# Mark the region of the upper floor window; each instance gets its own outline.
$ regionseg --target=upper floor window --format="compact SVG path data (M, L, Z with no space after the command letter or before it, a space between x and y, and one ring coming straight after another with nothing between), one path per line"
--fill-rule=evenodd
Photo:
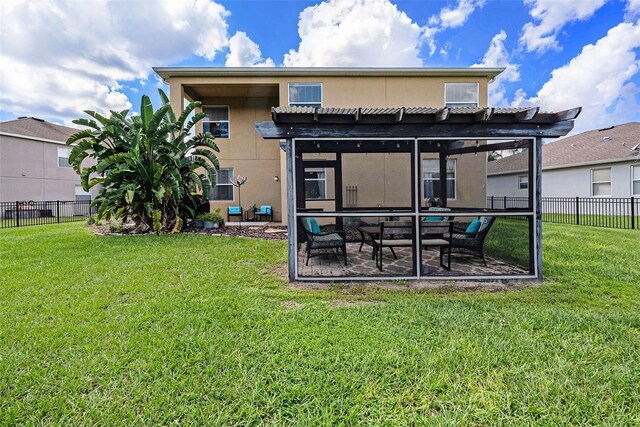
M636 165L635 165L633 166L632 167L632 195L635 196L640 196L640 166Z
M527 189L529 188L528 183L528 176L526 175L520 175L522 176L518 176L518 188L521 189Z
M431 160L424 160L423 166L424 194L424 200L432 198L437 199L441 199L440 188L440 167L439 160L435 159ZM456 199L456 159L447 159L446 172L447 194L447 199Z
M591 178L592 196L597 197L609 197L612 195L611 178L611 168L602 168L600 169L591 169Z
M232 183L234 178L234 172L233 168L226 168L224 169L219 169L217 174L216 181L216 185L211 188L210 195L210 200L219 201L234 201L234 187Z
M288 100L290 106L299 106L322 107L322 83L289 83L288 87L289 91Z
M229 138L229 106L205 106L202 111L207 115L203 120L203 131L212 133L217 138Z
M445 107L478 107L479 103L479 83L445 83Z
M70 163L69 162L69 157L72 149L67 147L58 147L57 150L58 159L58 163L59 167L72 167Z

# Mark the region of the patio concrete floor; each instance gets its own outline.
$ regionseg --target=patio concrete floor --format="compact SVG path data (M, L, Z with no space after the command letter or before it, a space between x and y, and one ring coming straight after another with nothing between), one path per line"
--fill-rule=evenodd
M347 243L347 265L344 265L344 258L328 250L323 254L312 257L306 267L305 244L302 244L298 253L298 268L300 277L335 277L346 276L359 277L412 276L412 248L398 248L394 249L398 258L396 260L389 249L383 250L383 268L381 272L376 266L375 261L371 259L372 250L371 246L364 245L361 252L359 251L360 243ZM480 258L470 256L462 254L452 254L451 261L451 272L439 266L439 251L436 247L427 249L423 249L422 255L423 265L428 268L428 273L422 275L429 276L474 276L497 275L525 275L530 274L527 270L494 258L486 257L487 264L486 268ZM313 255L320 252L314 251ZM446 254L444 260L446 265Z

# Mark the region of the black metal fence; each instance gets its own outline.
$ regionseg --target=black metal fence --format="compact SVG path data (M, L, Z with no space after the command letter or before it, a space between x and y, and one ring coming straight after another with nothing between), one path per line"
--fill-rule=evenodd
M542 197L542 218L544 222L624 229L640 229L640 198L593 198L571 197ZM500 197L495 196L487 198L487 208L496 209L520 208L527 207L529 200L525 197Z
M58 201L28 201L0 202L0 228L9 228L80 221L86 220L90 215L95 214L96 208L90 206L91 200L79 201Z

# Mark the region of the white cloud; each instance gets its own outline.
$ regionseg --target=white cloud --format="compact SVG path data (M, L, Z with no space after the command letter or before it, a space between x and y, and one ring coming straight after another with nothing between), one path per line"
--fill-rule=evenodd
M626 17L631 19L632 18L637 16L640 15L640 0L628 0L627 3L626 8L625 6Z
M535 51L541 53L551 49L559 50L560 48L556 37L560 30L567 24L574 21L584 20L592 16L607 0L525 0L525 4L531 7L530 14L536 23L530 22L525 24L523 28L523 33L520 39L520 43L525 47L528 52Z
M298 30L301 40L297 50L291 49L284 57L284 66L421 66L420 50L425 42L429 44L431 52L435 52L435 46L432 42L433 30L427 27L421 27L388 0L329 0L307 8L301 12L298 26Z
M535 97L527 98L523 91L517 91L514 105L538 105L547 110L562 110L579 106L584 108L576 123L576 132L628 121L638 120L640 105L636 99L640 89L630 80L640 72L640 61L635 51L640 47L640 21L635 23L625 22L610 29L606 35L595 43L584 46L583 50L567 64L553 71L551 79L545 83Z
M121 91L118 81L147 80L152 65L160 65L175 62L194 54L210 59L227 46L227 11L220 5L209 0L190 0L186 1L156 0L129 2L104 0L84 1L52 1L4 0L0 5L0 63L0 101L3 110L11 113L58 117L67 121L83 115L82 110L90 108L105 113L110 109L123 109L131 107L129 101Z
M504 86L504 82L514 82L520 79L519 65L511 62L506 48L504 43L507 37L506 31L502 30L492 38L490 46L480 62L471 66L474 67L503 67L506 69L489 85L489 105L494 106L503 106L507 104L506 97L506 90Z
M458 0L457 4L454 8L446 7L442 8L437 16L435 15L429 19L429 25L438 25L442 28L456 28L462 26L477 7L481 7L485 5L485 0Z
M229 39L229 52L227 56L225 66L230 67L263 66L274 67L274 62L270 57L263 61L260 47L248 37L246 33L239 31Z

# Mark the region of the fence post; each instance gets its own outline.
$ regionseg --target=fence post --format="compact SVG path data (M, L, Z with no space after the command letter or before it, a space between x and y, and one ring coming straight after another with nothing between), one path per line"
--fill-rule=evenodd
M56 202L57 219L57 223L60 223L60 202L58 199Z
M491 209L494 209L494 196L491 196Z
M579 216L579 198L577 195L576 200L576 225L580 225Z
M635 203L634 198L632 195L630 199L631 205L631 228L632 230L635 229Z
M504 196L503 201L503 209L505 209L506 211L507 207L507 196Z
M15 204L15 215L16 227L19 227L20 225L19 216L19 208L20 204L19 201L16 201Z

